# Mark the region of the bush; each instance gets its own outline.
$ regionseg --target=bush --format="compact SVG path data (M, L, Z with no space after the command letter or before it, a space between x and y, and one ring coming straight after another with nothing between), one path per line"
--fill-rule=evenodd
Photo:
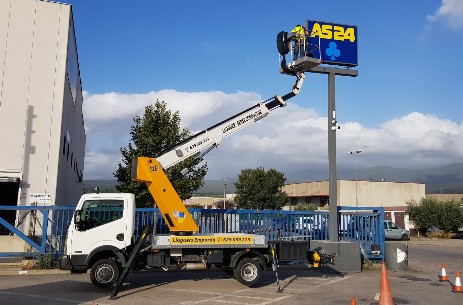
M44 254L46 255L40 255L35 263L35 269L51 269L55 268L55 262L53 258L53 255L49 254Z
M310 211L317 210L317 206L314 204L306 204L298 206L297 206L293 209L296 211Z
M434 227L441 229L446 233L451 232L456 232L461 227L463 227L463 206L461 203L457 203L453 201L441 201L431 198L424 198L418 203L412 201L407 203L408 207L406 212L409 216L410 220L413 221L417 229L423 229Z

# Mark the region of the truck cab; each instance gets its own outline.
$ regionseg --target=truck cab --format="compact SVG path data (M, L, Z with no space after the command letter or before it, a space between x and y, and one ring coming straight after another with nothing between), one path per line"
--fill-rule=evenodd
M84 194L78 203L68 230L68 235L66 243L66 255L60 259L60 268L71 270L76 272L85 271L95 263L105 253L114 253L131 245L134 231L135 207L135 195L126 193L111 193L99 194L96 193L92 194Z

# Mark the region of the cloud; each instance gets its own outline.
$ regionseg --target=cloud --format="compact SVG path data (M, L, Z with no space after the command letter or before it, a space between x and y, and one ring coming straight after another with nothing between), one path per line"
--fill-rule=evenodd
M453 29L458 29L463 27L463 0L442 0L442 4L436 11L433 15L428 15L427 18L428 21L432 22L440 20L444 22L447 26Z
M142 115L145 106L159 99L165 101L169 109L179 112L183 126L194 132L205 129L262 101L261 97L256 93L242 92L227 94L218 91L208 92L178 92L170 89L142 94L124 94L118 93L96 94L85 93L84 110L84 117L87 128L87 148L84 179L110 178L120 162L120 147L126 147L130 139L129 134L133 116ZM308 170L328 169L328 153L327 118L310 108L305 108L295 104L297 97L287 103L286 107L272 111L266 118L222 141L219 147L204 157L209 166L208 179L219 179L227 177L235 177L243 168L275 168L288 174ZM340 122L341 129L336 131L337 141L337 158L338 168L351 167L353 162L349 151L361 149L363 154L357 156L361 168L373 166L386 165L398 167L432 167L461 161L463 157L463 124L440 118L434 115L414 112L385 122L375 129L368 128L357 122Z
M252 93L239 92L235 94L227 94L218 91L206 92L178 92L174 90L162 90L158 92L151 92L144 94L133 94L117 93L113 92L104 94L91 94L85 91L84 96L85 101L83 109L86 127L87 131L95 131L111 129L115 126L115 122L122 122L125 129L127 123L132 123L134 117L143 115L144 110L147 105L152 104L157 100L165 101L171 111L178 111L182 120L182 125L187 127L198 128L200 124L198 123L204 120L213 122L214 118L212 114L219 110L223 113L227 113L227 111L239 111L247 107L260 101L260 96L256 94Z

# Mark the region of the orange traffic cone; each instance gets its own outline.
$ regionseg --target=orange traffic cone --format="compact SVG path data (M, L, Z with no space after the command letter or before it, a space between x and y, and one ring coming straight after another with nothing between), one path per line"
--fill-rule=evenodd
M445 268L445 264L443 262L442 264L441 275L440 274L439 279L442 283L442 281L448 281L448 280Z
M352 297L351 304L352 305L357 305L355 297Z
M455 286L454 284L453 292L461 293L463 292L461 284L460 275L460 274L458 271L456 274Z
M388 276L386 268L384 261L382 263L381 275L380 288L380 292L379 305L394 305L393 302L391 293L390 288Z

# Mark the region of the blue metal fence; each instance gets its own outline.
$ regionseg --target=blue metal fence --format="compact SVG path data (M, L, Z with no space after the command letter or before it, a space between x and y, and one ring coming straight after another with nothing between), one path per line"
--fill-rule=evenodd
M327 211L291 211L269 210L258 211L252 210L228 210L188 209L197 223L201 233L242 233L263 234L270 240L282 239L291 240L329 240L330 236L329 223L329 215ZM27 219L27 223L19 222L16 227L10 224L0 217L0 223L12 234L19 236L30 245L30 250L23 252L6 252L0 253L0 257L11 256L33 256L41 254L51 254L58 256L63 254L66 234L73 213L74 207L53 206L49 207L32 207L0 206L0 216L2 211L15 210L18 214L17 219ZM371 259L382 259L384 251L384 231L383 226L384 212L383 208L362 208L338 207L338 220L339 240L359 242L364 254ZM157 208L140 208L136 210L135 223L135 234L138 235L146 224L150 224L158 235L170 232Z
M263 234L270 240L282 239L291 240L330 240L329 223L329 211L292 211L270 210L257 211L253 210L189 209L198 226L201 233L240 233ZM356 242L360 244L363 253L370 259L382 259L384 251L384 208L377 208L338 207L338 230L339 240ZM137 209L136 224L137 237L146 223L152 225L156 234L164 234L170 232L158 209L147 208Z
M5 211L16 211L16 226L14 226L0 216L0 224L10 232L9 235L15 235L21 238L30 246L28 251L18 252L1 252L0 257L19 256L25 257L30 256L35 256L39 254L52 254L59 255L64 252L65 239L68 227L75 207L49 206L44 207L34 206L0 206L0 212Z

